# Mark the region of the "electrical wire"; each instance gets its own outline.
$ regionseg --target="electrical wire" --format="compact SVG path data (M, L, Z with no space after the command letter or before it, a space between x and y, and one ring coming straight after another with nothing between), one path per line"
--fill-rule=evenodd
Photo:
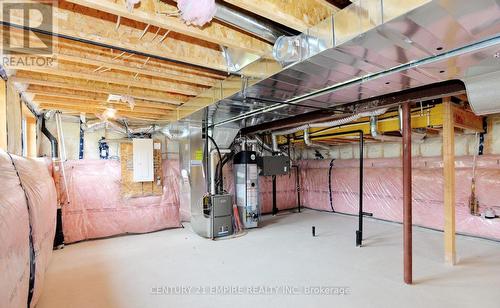
M222 160L222 156L219 148L217 144L213 138L207 134L208 139L212 142L216 149L218 153L219 159L219 163ZM218 190L216 185L216 192L214 193L218 194ZM215 179L210 179L213 180Z
M332 171L334 164L335 159L332 159L330 163L329 171L328 175L329 179L329 198L331 210L335 213L335 211L333 205L332 188Z

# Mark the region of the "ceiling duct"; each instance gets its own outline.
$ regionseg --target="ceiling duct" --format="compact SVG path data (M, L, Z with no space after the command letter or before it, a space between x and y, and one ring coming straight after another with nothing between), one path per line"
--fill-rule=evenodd
M270 22L265 21L240 12L225 5L218 3L215 4L217 9L214 18L218 20L254 35L272 44L274 44L279 37L285 35L291 35L290 31L285 30L277 26Z
M379 132L378 129L378 120L377 116L371 116L370 119L370 132L372 137L376 140L384 142L384 141L395 142L400 142L402 141L402 137L385 135Z
M472 109L477 115L485 115L489 114L500 113L500 91L498 91L500 79L500 67L499 67L497 71L486 74L481 74L474 76L465 78L464 81L467 91L468 99ZM500 66L500 57L498 56L496 66Z
M316 143L313 143L310 139L309 130L307 129L305 129L303 133L304 142L306 146L319 148L325 150L329 151L330 149L330 147L328 146Z
M296 62L301 61L321 52L327 48L325 41L317 37L311 36L304 33L296 36L282 36L278 38L273 48L273 56L282 66L286 66Z
M344 106L377 97L451 80L464 80L469 92L474 92L470 98L472 105L482 92L473 91L489 80L493 82L496 78L484 78L488 74L500 71L497 54L500 47L500 2L493 0L459 1L432 0L399 1L379 0L356 2L307 31L307 35L321 39L326 46L325 50L294 63L279 71L270 71L251 80L243 93L225 91L223 86L190 101L186 102L185 107L207 105L211 123L216 127L244 121L257 125L321 109L348 111ZM261 59L249 65L249 74L266 69L267 59ZM379 105L376 101L367 106L375 110ZM222 97L218 93L229 93ZM451 35L448 29L455 29Z
M176 141L178 141L187 138L189 135L189 128L186 127L181 125L171 124L170 124L161 129L161 132L171 140Z
M217 9L214 18L218 20L242 30L270 43L273 44L282 37L293 34L292 32L281 28L274 24L261 19L258 19L247 14L242 13L224 4L215 3ZM259 56L240 49L221 46L222 52L227 64L227 69L229 73L234 73L238 72L243 68L259 59Z
M326 122L305 124L294 128L278 131L272 132L272 141L273 151L277 152L279 151L278 144L278 136L293 134L300 131L306 131L310 128L326 128L339 126L347 124L355 121L361 118L366 117L377 116L383 114L387 111L387 108L377 110L360 112L338 119Z

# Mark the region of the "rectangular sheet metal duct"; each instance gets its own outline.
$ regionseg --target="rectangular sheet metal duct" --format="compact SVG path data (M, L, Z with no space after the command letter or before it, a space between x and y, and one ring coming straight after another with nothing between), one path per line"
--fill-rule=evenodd
M499 50L500 16L500 4L496 0L458 1L435 0L431 1L404 1L405 7L401 7L402 1L386 0L382 1L366 0L355 3L309 30L308 34L323 39L328 49L279 71L269 63L263 65L263 59L247 67L241 73L250 78L242 91L235 90L236 84L242 82L233 79L223 82L220 87L208 90L197 103L204 102L204 106L212 104L209 108L212 123L219 124L234 122L240 127L251 126L312 111L316 108L335 107L374 97L453 79L467 79L470 75L486 74L500 70L500 63L491 60ZM310 94L325 89L324 93L307 99ZM305 98L300 105L292 105L301 96ZM276 101L292 102L292 104L276 104ZM257 67L266 73L259 75Z

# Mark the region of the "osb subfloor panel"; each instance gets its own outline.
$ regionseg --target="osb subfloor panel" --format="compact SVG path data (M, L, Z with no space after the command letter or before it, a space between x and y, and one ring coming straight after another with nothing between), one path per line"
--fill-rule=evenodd
M453 267L443 264L442 233L414 227L414 285L410 286L402 284L402 230L400 225L366 219L365 248L354 248L356 218L310 211L297 214L286 214L266 217L262 228L253 230L246 235L237 239L214 241L203 239L192 233L189 227L143 235L126 236L109 239L85 242L68 246L64 250L55 252L49 269L44 292L38 307L239 307L441 307L499 307L498 289L500 285L500 243L463 237L457 237L459 264ZM300 293L310 286L349 287L350 295L282 295L249 295L248 287L255 287L252 293L273 292L259 287L284 287L291 287L287 291ZM168 295L168 287L192 287L191 292L199 291L201 287L231 286L240 288L233 291L244 295ZM316 226L318 236L314 239L310 233L312 224Z

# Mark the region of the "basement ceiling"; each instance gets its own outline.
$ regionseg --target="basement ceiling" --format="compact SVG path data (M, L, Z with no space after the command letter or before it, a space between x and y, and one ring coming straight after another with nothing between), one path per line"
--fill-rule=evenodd
M360 6L352 5L315 27L310 33L320 33L329 47L318 54L295 64L221 100L208 108L213 125L231 123L240 127L254 125L300 114L318 109L343 105L359 100L452 79L463 79L475 74L500 70L500 62L497 55L500 51L500 2L494 0L460 1L436 1L427 1L402 16L390 19L382 8L389 11L389 1L362 1ZM356 12L349 15L351 23L368 26L359 27L355 35L335 32L336 18L341 19L350 9ZM320 93L313 98L296 101L300 97L316 93ZM297 102L301 105L279 104L279 102Z
M117 110L120 118L141 122L160 123L175 121L178 117L178 108L228 77L227 64L222 51L222 47L249 53L264 59L271 59L272 45L267 42L244 31L214 20L202 28L187 25L172 13L177 11L175 0L142 0L130 12L126 7L124 0L57 0L53 11L57 27L40 29L43 33L56 35L59 39L53 56L59 66L45 69L31 66L6 66L10 79L16 83L25 100L29 101L41 112L51 109L56 109L68 114L101 114L109 105ZM250 11L256 15L271 19L291 29L304 30L339 10L324 0L303 0L292 6L280 0L244 1L228 0L220 3L228 2L243 12ZM2 20L1 32L10 31L14 40L22 40L20 28L26 24L22 12L15 11L8 22ZM108 103L107 98L110 94L131 97L136 102L133 108L122 102ZM239 83L230 85L232 90L237 91L240 87ZM48 36L37 33L42 40L48 40Z

